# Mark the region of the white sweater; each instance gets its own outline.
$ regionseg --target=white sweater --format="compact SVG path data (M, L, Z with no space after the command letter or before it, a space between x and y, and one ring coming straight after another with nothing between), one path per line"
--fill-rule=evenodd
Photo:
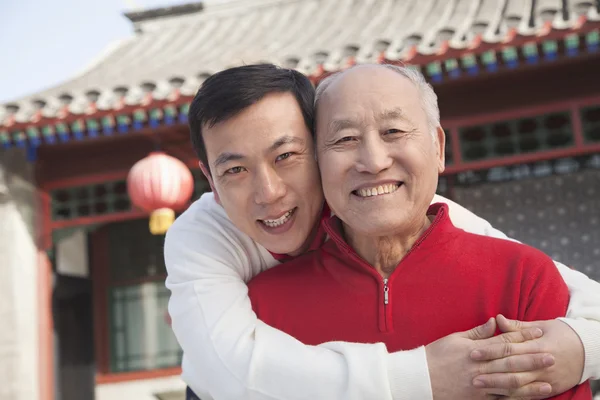
M202 400L255 399L326 399L330 400L375 399L432 399L430 380L424 347L402 352L388 353L384 344L363 344L340 342L325 343L318 346L308 346L260 321L252 310L245 283L261 272L278 264L268 251L255 243L233 225L222 208L214 200L212 193L206 193L179 217L167 233L164 252L168 276L165 284L172 292L169 304L173 330L184 352L182 378ZM570 291L571 300L565 321L577 332L584 344L586 361L583 380L600 377L600 285L583 274L556 263ZM449 203L451 221L458 227L477 234L505 238L504 234L492 228L490 224L459 205L437 195L433 202Z

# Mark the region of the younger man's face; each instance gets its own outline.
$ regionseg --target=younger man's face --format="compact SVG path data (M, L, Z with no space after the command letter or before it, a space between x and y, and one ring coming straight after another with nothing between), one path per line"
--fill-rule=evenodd
M232 222L244 233L269 250L276 253L296 255L306 250L319 219L323 203L323 197L317 164L314 158L313 138L305 124L299 104L291 93L275 93L268 95L233 118L210 127L203 127L203 136L210 168L210 173L204 169L218 201L224 208Z

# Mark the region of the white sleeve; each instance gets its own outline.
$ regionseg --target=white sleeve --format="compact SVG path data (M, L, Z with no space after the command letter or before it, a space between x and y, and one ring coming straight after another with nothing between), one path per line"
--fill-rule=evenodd
M252 310L245 282L261 271L275 264L268 254L235 228L222 212L212 206L204 208L197 202L176 221L167 234L164 252L168 275L166 285L171 291L169 306L173 330L184 352L183 379L203 399L299 399L365 399L431 399L432 395L424 347L408 351L389 354L384 344L362 344L338 342L325 343L319 346L306 346L290 336L261 322ZM199 202L206 201L205 195Z
M591 279L584 274L555 261L557 267L569 289L570 295L570 300L566 317L560 319L570 325L579 336L583 344L585 352L585 363L583 376L581 382L591 379L600 379L600 283ZM517 241L508 237L502 232L492 227L490 223L454 202L441 196L436 196L433 202L443 202L449 205L450 218L455 226L469 232L498 238Z

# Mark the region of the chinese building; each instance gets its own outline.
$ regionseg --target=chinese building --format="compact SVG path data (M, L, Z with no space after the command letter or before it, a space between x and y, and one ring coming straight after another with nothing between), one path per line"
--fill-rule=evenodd
M181 162L169 183L184 206L210 188L199 170L189 139L186 110L203 79L229 66L268 61L306 73L316 85L326 75L358 63L403 63L418 69L434 84L447 137L447 166L438 191L479 214L504 232L599 280L600 274L600 1L556 0L209 0L199 3L128 13L136 34L116 44L85 72L55 87L0 106L0 266L0 309L4 324L15 328L0 333L0 373L6 380L0 398L52 400L91 399L181 399L184 383L179 379L181 352L169 326L161 236L149 232L149 215L154 209L165 208L163 192L150 196L145 205L133 199L127 178L134 164L164 153ZM181 168L182 164L192 172L190 179ZM185 185L191 193L180 192Z

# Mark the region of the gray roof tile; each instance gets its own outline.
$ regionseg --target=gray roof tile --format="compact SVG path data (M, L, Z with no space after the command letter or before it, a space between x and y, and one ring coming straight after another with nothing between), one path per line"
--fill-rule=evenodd
M306 74L313 74L321 68L332 70L343 68L352 58L356 63L375 62L384 54L388 60L402 60L416 53L420 55L437 54L443 45L456 50L468 48L477 34L484 42L495 43L503 41L509 29L514 28L520 35L534 35L547 23L559 30L575 26L581 15L598 22L598 2L574 0L563 2L559 0L302 0L206 0L202 6L198 3L128 14L138 33L132 37L116 43L111 50L81 74L64 83L0 107L0 121L6 122L17 106L16 121L28 122L40 107L45 116L51 117L67 105L70 113L83 114L95 100L97 109L110 109L124 102L119 98L125 93L124 103L132 105L139 104L149 92L156 99L166 99L176 90L187 96L194 94L201 82L210 74L231 66L265 61L295 68Z

